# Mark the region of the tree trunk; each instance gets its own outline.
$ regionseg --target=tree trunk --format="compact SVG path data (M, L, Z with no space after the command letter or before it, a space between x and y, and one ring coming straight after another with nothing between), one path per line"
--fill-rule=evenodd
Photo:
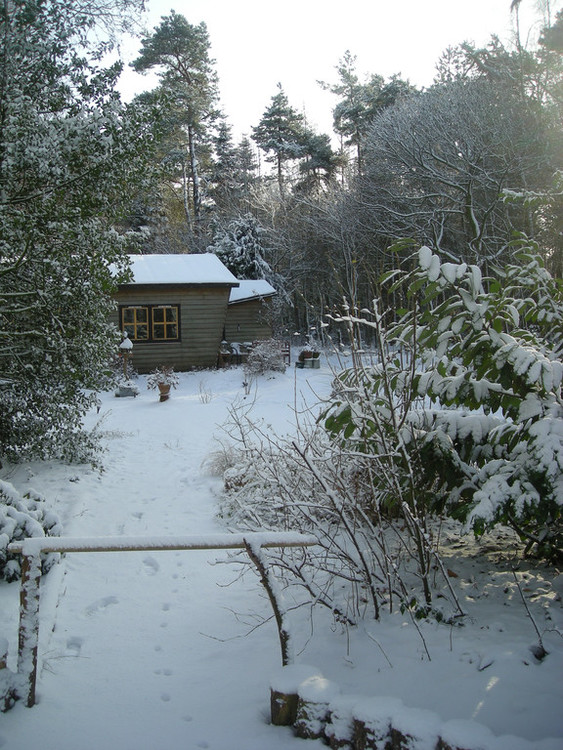
M195 152L195 139L193 126L191 124L188 128L189 154L190 160L190 165L192 176L193 204L194 216L196 231L201 219L201 205L200 182L197 159Z

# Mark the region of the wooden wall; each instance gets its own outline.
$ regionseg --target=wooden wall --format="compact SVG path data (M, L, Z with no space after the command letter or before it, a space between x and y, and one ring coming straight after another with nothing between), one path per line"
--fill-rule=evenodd
M270 317L270 304L268 300L260 300L256 299L229 305L225 325L225 338L228 343L236 342L243 343L272 338L272 327L269 321Z
M216 366L225 323L230 287L226 286L216 286L190 285L169 287L145 286L138 285L129 287L122 287L114 297L118 305L154 305L165 304L180 305L180 342L134 342L132 364L139 373L149 372L158 366L168 365L181 372L197 368L211 368ZM118 310L112 317L112 321L119 327Z

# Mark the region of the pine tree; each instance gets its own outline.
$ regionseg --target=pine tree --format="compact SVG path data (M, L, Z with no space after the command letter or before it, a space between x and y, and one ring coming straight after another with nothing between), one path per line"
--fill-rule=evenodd
M275 164L278 184L281 194L284 189L283 165L287 162L298 159L305 154L305 138L306 134L303 117L291 106L281 84L278 84L278 93L272 97L270 106L265 110L258 125L253 128L252 138L261 149L267 153L266 160L271 163Z
M320 82L321 87L338 96L340 99L333 111L334 130L343 138L346 145L351 146L356 149L357 169L360 175L363 170L363 144L364 138L376 114L394 103L398 98L411 95L416 89L397 75L392 76L387 84L382 76L371 74L364 83L360 82L356 69L356 59L348 49L336 68L340 81L335 84Z
M231 128L224 119L219 124L217 136L214 138L215 156L212 176L211 178L213 186L210 193L218 209L225 210L236 205L240 185L239 180L237 158L237 151L232 139Z
M248 136L243 136L238 145L236 151L237 170L240 181L240 198L245 208L249 208L251 190L258 180L258 165L255 151L254 151Z
M163 17L161 24L154 30L153 34L142 39L141 55L131 65L140 73L158 68L163 93L167 96L169 114L172 119L171 130L175 130L171 151L176 147L182 153L173 161L182 164L186 220L191 224L191 212L193 212L196 234L202 217L202 190L199 164L209 136L209 126L213 125L219 114L215 106L218 98L217 79L213 61L210 57L210 42L206 24L191 25L183 16L172 11L170 15ZM188 199L188 182L191 187L191 208Z

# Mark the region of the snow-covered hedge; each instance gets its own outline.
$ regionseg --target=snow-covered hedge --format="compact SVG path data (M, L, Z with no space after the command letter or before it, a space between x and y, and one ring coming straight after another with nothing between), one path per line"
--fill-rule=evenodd
M7 548L10 543L17 542L30 537L59 536L63 530L56 514L46 507L45 499L33 490L23 496L8 482L0 481L0 578L9 582L19 579L21 573L20 556L9 553ZM47 573L57 556L49 555L44 558L43 571Z

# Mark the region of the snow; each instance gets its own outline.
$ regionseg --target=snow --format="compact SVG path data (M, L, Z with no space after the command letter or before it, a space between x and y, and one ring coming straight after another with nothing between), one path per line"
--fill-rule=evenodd
M259 299L272 296L276 291L266 280L262 279L260 280L239 280L239 286L231 289L229 300L229 304L233 304L254 299Z
M320 370L294 369L257 379L256 392L245 396L242 368L181 373L179 387L163 404L139 377L140 394L135 399L103 394L101 410L88 416L91 427L98 421L107 450L102 475L88 467L49 462L4 466L0 477L18 493L39 491L62 521L65 536L77 539L81 554L66 553L42 580L37 705L27 709L22 701L0 718L0 750L89 750L199 750L292 750L324 747L321 741L298 740L289 728L269 725L270 684L280 685L281 653L269 602L252 570L242 575L238 561L246 553L208 550L151 550L106 553L84 551L85 539L119 539L123 547L136 538L158 544L181 540L218 541L234 530L225 528L216 514L222 483L209 469L227 437L221 427L234 403L246 403L265 430L293 431L295 408L330 393L333 375L323 356ZM291 683L314 676L341 690L335 701L345 720L350 703L361 704L368 719L390 712L425 741L440 727L471 750L562 750L563 638L560 571L523 561L516 563L522 590L549 653L540 663L530 651L538 639L521 600L512 572L513 537L506 530L478 544L444 530L453 540L444 560L467 613L463 626L419 622L432 660L427 661L420 638L408 616L397 612L353 629L338 625L322 611L311 620L307 610L287 610L298 666L283 675ZM0 634L9 641L8 667L15 670L19 585L1 583L0 588Z
M133 277L132 284L229 284L236 287L239 282L235 277L214 254L207 253L203 254L167 254L129 255Z
M310 665L300 663L296 663L281 667L270 675L270 688L280 693L289 694L296 694L301 684L307 680L312 678L323 679L323 676L317 668Z
M315 544L315 537L291 532L256 532L241 534L209 534L178 536L122 536L78 538L74 537L38 538L29 538L20 543L10 545L10 551L20 548L25 556L32 556L43 552L64 551L68 552L123 551L144 551L226 549L243 548L246 542L257 547L292 546L303 544Z
M340 687L335 683L328 680L324 677L318 675L314 675L301 682L299 686L299 695L304 701L316 703L328 703L340 694Z

